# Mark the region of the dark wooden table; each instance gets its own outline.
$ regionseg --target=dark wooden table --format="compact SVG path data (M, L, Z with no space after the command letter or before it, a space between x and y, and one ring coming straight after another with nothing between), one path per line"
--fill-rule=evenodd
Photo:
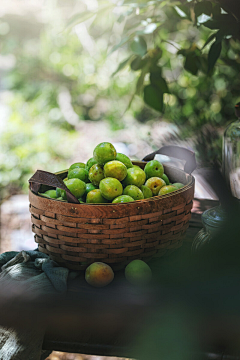
M48 327L43 344L44 349L88 354L109 356L132 357L137 356L135 350L138 337L145 325L153 316L155 309L162 306L163 311L168 308L165 303L171 294L166 283L168 278L172 279L168 272L172 265L174 269L182 256L183 261L187 261L191 255L191 244L197 232L202 228L201 213L207 209L218 205L219 201L207 200L201 200L195 199L192 212L189 229L187 231L184 242L182 247L166 257L153 259L149 264L153 272L153 276L157 278L160 289L160 293L164 291L168 292L164 294L163 293L159 303L159 292L152 288L140 289L134 288L127 283L122 272L116 273L115 279L113 283L107 287L102 289L96 289L89 287L81 277L70 282L68 297L69 306L65 306L65 310L64 315L59 313L59 322L56 316L53 323ZM207 359L228 359L227 354L224 355L224 349L206 341L206 346L205 351L193 355L192 359L198 358ZM231 357L231 359L238 359L238 357ZM61 312L61 305L58 310Z

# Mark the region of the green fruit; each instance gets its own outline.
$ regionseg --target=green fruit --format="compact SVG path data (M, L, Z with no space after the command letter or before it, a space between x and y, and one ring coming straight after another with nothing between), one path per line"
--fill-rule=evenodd
M127 168L122 162L115 160L107 162L104 166L104 173L105 177L112 177L117 179L120 181L122 181L127 175Z
M88 181L88 171L84 168L75 168L73 169L68 171L68 179L78 178L79 179L85 182Z
M145 166L144 170L146 174L146 178L148 179L152 177L157 177L162 178L162 176L164 173L164 169L162 164L157 160L150 160Z
M171 185L175 186L178 190L179 189L185 186L184 184L180 183L174 183Z
M56 196L57 198L61 197L61 189L60 188L56 188Z
M121 162L128 168L134 167L133 166L133 165L131 161L128 156L125 156L127 155L121 153L117 153L116 160L117 160Z
M134 199L135 200L139 200L144 199L144 196L142 192L137 186L133 185L129 185L124 189L123 194L124 195L128 195Z
M171 185L166 185L168 186L163 186L160 190L158 195L164 195L174 191L178 190L175 186Z
M131 284L136 285L145 285L149 283L152 277L152 272L150 268L144 261L140 260L133 260L126 266L125 271L125 276L126 278Z
M100 189L96 189L89 191L86 198L86 203L105 203L109 202L101 195Z
M90 168L88 176L89 178L89 179L93 185L98 186L101 180L104 179L104 171L102 166L98 164L95 164Z
M145 186L146 186L152 191L153 195L153 196L158 195L159 191L162 187L166 185L165 181L161 178L157 177L151 177L146 181Z
M86 183L79 179L74 178L76 179L70 179L66 181L65 180L65 184L72 194L77 198L79 198L85 193L86 189ZM66 191L61 189L61 197L65 200L67 199L66 192Z
M86 186L86 194L91 191L97 189L97 187L91 183L87 183Z
M57 197L56 190L47 190L46 192L41 195L43 195L50 198L56 199Z
M87 162L85 167L88 172L92 166L97 163L96 160L95 161L93 157L91 158L90 158Z
M77 168L85 168L86 165L85 164L81 162L78 162L73 164L69 167L69 171L70 170Z
M140 188L144 196L144 199L149 198L153 196L153 194L150 188L144 185L143 184Z
M123 181L123 186L125 187L129 185L134 185L138 187L140 187L144 184L146 179L146 175L144 171L141 168L137 167L133 167L128 169L127 170L127 175L125 179Z
M170 183L168 178L166 174L164 174L160 177L165 181L166 185L169 185Z
M135 200L131 197L132 196L127 195L121 195L117 197L111 202L114 203L122 203L131 202Z
M109 161L114 160L115 160L117 154L116 150L112 144L108 142L104 142L99 144L94 148L93 155L95 161L100 165L103 165Z
M121 195L122 195L123 189L122 185L119 180L109 177L100 181L99 187L102 195L104 197L108 200L112 200Z

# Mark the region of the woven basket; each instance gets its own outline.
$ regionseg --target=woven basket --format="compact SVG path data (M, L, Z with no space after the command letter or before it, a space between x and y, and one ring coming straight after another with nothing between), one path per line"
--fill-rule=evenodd
M177 191L163 196L155 196L151 198L128 203L112 204L87 204L67 203L40 196L37 191L45 191L52 187L41 185L45 183L54 186L64 185L62 181L56 182L55 178L66 178L67 170L57 173L53 181L44 181L46 174L52 174L44 172L38 172L29 180L30 184L29 194L32 229L35 234L35 240L38 244L39 251L47 254L59 264L74 270L83 270L91 263L99 261L109 264L114 270L118 270L126 266L126 264L135 259L141 259L147 261L154 256L161 256L181 246L184 234L189 225L191 214L192 202L194 195L194 177L183 171L169 166L164 165L165 172L172 182L180 182L186 185ZM133 162L143 168L147 162Z

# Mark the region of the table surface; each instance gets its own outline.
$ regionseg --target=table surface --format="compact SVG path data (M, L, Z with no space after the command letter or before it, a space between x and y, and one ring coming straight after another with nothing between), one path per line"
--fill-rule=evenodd
M59 323L55 317L53 324L48 327L43 344L43 348L47 350L55 350L88 354L97 355L134 357L131 350L133 335L137 333L143 326L145 320L152 315L152 309L158 301L156 288L140 289L134 288L128 284L124 277L123 272L116 272L114 282L107 287L102 289L96 289L89 286L84 280L83 276L70 282L68 296L69 306L65 306L65 311L64 318L61 316ZM192 241L197 232L202 228L201 217L202 212L209 208L219 205L219 201L209 200L202 200L195 199L192 211L192 217L182 247L167 257L157 258L152 259L149 263L153 273L153 277L161 286L166 287L170 275L168 270L182 265L180 260L185 261L191 254L191 247Z
M219 295L210 293L205 299L199 288L189 287L187 283L188 273L183 270L188 269L191 258L191 247L194 237L202 227L201 214L207 209L218 205L219 201L195 199L193 204L192 217L182 247L176 250L169 255L159 258L154 258L149 262L153 275L153 282L147 288L138 288L131 285L126 281L123 271L116 272L114 281L106 287L99 289L91 287L85 282L83 273L75 279L69 280L69 289L67 294L50 297L23 299L5 304L6 317L1 312L1 320L17 322L16 326L22 326L24 318L24 326L34 327L41 326L46 327L43 349L95 355L114 356L136 358L140 355L136 351L139 338L147 325L154 323L156 315L160 319L166 317L166 312L173 311L175 303L187 305L192 313L202 311L201 321L197 320L191 326L199 326L195 330L202 342L201 354L194 354L191 359L213 359L218 360L223 359L236 360L240 358L234 354L227 355L228 340L236 337L239 344L240 332L240 316L234 318L237 329L232 326L232 322L227 321L214 313L214 309L203 309L200 301L210 303Z

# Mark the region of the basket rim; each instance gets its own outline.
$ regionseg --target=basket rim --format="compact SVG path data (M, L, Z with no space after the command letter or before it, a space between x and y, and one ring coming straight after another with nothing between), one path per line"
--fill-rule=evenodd
M115 206L113 207L120 206L132 206L132 204L141 203L141 204L158 201L162 199L168 198L183 193L193 186L194 186L195 182L195 179L193 175L189 174L187 174L184 170L173 167L169 165L164 165L164 167L166 167L170 169L174 169L182 173L182 174L186 174L190 177L190 181L185 185L181 188L171 193L170 193L163 195L157 195L150 198L145 199L135 200L131 202L123 203L103 203L105 204L97 203L90 203L92 204L86 203L74 204L74 206L87 206L94 207L92 206L98 207ZM48 201L49 200L57 201L59 203L63 204L67 203L60 200L55 199L51 198L47 198L39 193L35 194L29 187L29 190L32 194ZM135 160L137 161L131 161L135 164L147 164L147 162L145 161L139 161ZM63 174L69 171L68 170L68 169L54 173L57 175Z

